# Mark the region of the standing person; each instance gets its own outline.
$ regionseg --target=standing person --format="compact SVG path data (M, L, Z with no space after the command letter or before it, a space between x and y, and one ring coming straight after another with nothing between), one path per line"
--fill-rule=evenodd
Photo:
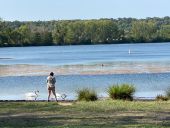
M48 103L50 101L50 97L51 93L52 92L55 97L55 98L58 103L55 91L55 86L56 80L54 76L54 74L52 71L49 76L47 78L47 82L48 96Z

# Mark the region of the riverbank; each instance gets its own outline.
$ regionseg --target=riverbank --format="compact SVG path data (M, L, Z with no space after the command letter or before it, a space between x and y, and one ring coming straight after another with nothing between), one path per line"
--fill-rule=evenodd
M0 102L47 102L47 100L46 99L38 100L34 100L34 98L31 100L24 100L26 99L18 100L0 100ZM133 101L157 101L155 97L134 97ZM67 100L69 99L63 100L59 99L58 102L64 103L68 103L68 102L72 103L77 102L76 98L75 100ZM100 101L101 100L107 100L111 98L107 97L98 97ZM51 102L56 102L56 101L54 98L49 101Z
M100 127L109 128L113 127L120 128L120 127L127 128L135 128L139 127L148 128L168 128L170 125L169 118L170 120L170 101L151 101L147 102L141 101L125 101L101 100L94 102L74 102L70 105L64 105L60 103L54 102L0 102L0 127L11 127L15 128L22 127L40 127L53 128L57 127L62 128L79 128L77 127L86 128L96 128Z

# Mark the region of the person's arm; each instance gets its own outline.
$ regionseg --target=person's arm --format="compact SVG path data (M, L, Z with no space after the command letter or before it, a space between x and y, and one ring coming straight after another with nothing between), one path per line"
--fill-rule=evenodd
M54 76L54 83L56 83L56 80Z
M46 82L48 83L48 76Z

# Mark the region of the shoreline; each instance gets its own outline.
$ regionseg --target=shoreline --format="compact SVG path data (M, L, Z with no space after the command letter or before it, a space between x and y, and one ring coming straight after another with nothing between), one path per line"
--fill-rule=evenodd
M0 100L0 102L47 102L47 100L43 100L45 99L41 100ZM158 101L154 98L156 97L135 97L132 102L135 101ZM58 102L66 103L65 102L67 103L68 102L74 103L72 102L77 102L77 100L58 100ZM98 101L99 99L99 101L111 99L107 97L99 97ZM50 102L57 102L55 100L51 100Z
M35 100L37 101L33 100L0 100L0 102L49 102L46 100ZM76 100L58 100L58 102L76 102ZM56 101L49 101L51 102L55 102L58 103Z

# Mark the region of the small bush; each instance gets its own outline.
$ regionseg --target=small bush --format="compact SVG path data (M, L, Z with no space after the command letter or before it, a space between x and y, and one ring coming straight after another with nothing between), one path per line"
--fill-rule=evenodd
M166 96L170 99L170 88L168 88L166 92Z
M166 96L161 95L157 95L156 98L157 101L167 101L168 99L168 97Z
M135 91L135 87L132 85L126 84L123 84L119 85L114 85L108 88L107 92L108 92L110 98L115 99L131 100L133 100L133 95Z
M79 90L77 92L78 96L78 100L81 101L96 101L98 99L97 94L94 90L91 90L87 88L83 88L85 89Z

